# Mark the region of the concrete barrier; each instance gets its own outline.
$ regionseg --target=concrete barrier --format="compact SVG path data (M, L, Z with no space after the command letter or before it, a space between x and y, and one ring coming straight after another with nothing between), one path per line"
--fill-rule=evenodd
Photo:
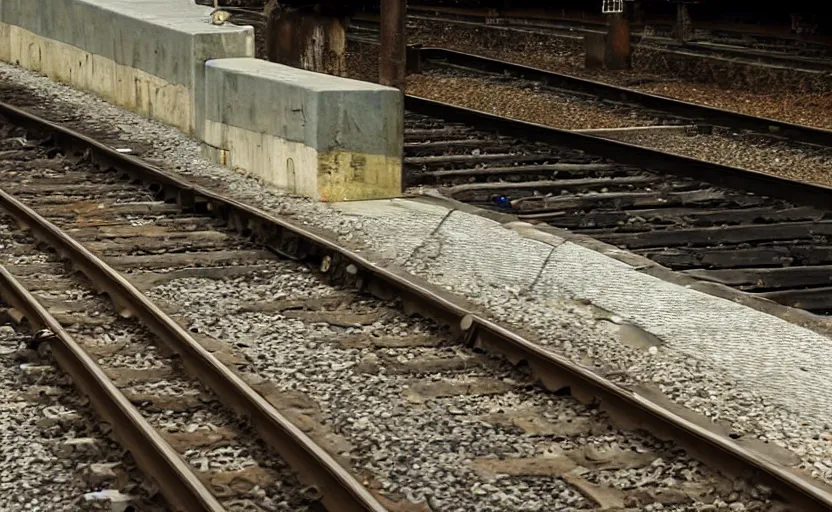
M255 49L252 27L213 26L208 19L211 9L197 5L191 0L0 0L0 59L42 73L57 81L94 93L115 104L172 125L201 140L214 161L248 171L283 189L324 201L391 198L401 194L403 101L400 91L373 84L305 71L252 58Z
M174 126L192 135L201 124L201 109L204 86L204 62L210 58L245 57L254 55L253 29L249 27L215 26L207 21L211 9L195 5L192 0L0 0L0 59L44 74L53 79L96 94L113 103Z
M323 201L335 201L395 197L401 194L403 99L399 90L370 83L330 76L254 59L221 59L206 63L206 110L202 139L215 161L247 170L276 186Z

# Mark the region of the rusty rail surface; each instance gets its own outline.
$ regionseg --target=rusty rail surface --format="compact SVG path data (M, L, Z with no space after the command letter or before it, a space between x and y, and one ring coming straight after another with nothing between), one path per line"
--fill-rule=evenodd
M121 393L98 365L66 331L60 323L0 264L0 298L23 314L33 329L47 329L50 333L48 338L53 355L61 368L70 376L76 385L90 400L95 409L105 421L112 425L118 438L133 457L141 469L155 480L168 503L179 510L211 512L222 512L224 508L198 478L182 458L141 415L125 396Z
M350 250L293 223L163 172L159 169L80 134L0 102L0 115L23 126L54 133L65 144L89 151L92 159L103 165L122 169L147 182L161 185L166 196L187 210L208 211L227 221L229 225L283 256L316 264L334 282L353 284L382 298L401 297L407 310L418 310L459 330L472 343L502 354L515 363L526 361L544 387L551 390L569 389L581 401L599 400L614 418L627 426L644 429L663 439L672 439L697 457L730 473L752 478L772 487L778 494L806 512L832 510L832 493L818 483L799 476L767 456L742 447L732 439L687 419L642 394L615 384L564 357L549 351L477 313L467 304L398 269L385 268ZM148 315L147 305L139 304L137 308L143 317ZM177 326L164 324L159 329L181 331ZM223 372L218 368L209 368L210 372ZM120 284L125 279L116 276Z

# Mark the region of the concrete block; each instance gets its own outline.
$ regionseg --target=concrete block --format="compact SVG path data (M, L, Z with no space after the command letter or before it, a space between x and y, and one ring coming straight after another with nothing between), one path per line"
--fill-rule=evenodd
M215 161L253 173L269 183L289 191L325 201L337 201L390 198L401 195L403 100L400 91L389 87L311 72L261 60L240 58L212 60L206 64L206 91L205 120L201 137L209 147L205 154L214 155Z
M254 50L253 29L249 27L214 26L207 20L211 9L194 4L192 0L1 0L0 5L0 59L44 74L53 79L96 94L113 103L175 126L192 135L201 126L204 84L204 62L210 58L253 56Z

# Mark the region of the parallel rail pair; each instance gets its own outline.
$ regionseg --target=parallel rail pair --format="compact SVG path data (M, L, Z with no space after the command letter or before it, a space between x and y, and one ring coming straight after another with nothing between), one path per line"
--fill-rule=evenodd
M597 400L623 420L674 441L726 469L755 477L804 510L829 510L832 506L832 494L766 457L738 446L734 441L690 421L632 391L619 386L471 311L465 304L449 298L395 270L381 267L353 252L289 222L180 179L72 131L1 103L0 115L24 128L51 133L62 146L88 152L93 160L104 168L117 168L146 183L156 184L165 197L187 211L211 212L241 233L247 233L274 252L324 268L334 282L358 284L364 289L387 297L391 292L432 317L458 329L472 343L505 355L514 362L527 361L543 385L554 390L569 387L574 395L584 400ZM300 473L320 488L325 506L330 510L384 510L378 502L340 466L261 397L203 349L187 333L146 298L124 278L39 215L6 193L0 193L0 206L73 263L99 287L174 349L194 372L225 404L249 417L263 438ZM112 421L144 470L157 477L165 497L184 510L219 510L178 457L165 448L117 395L90 358L66 336L64 331L7 272L0 272L0 291L4 299L22 312L34 326L51 329L59 361L108 420ZM424 109L441 107L427 102L419 105ZM579 140L592 143L593 137ZM409 99L409 107L414 107L414 99Z

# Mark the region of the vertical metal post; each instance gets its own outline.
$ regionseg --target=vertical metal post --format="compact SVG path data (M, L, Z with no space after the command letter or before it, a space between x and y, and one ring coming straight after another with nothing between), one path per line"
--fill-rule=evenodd
M404 91L406 84L406 27L405 23L406 15L406 0L382 0L381 5L380 49L379 60L379 78L382 85L392 86Z
M608 31L606 39L606 47L605 58L607 68L613 70L626 70L631 68L631 56L630 25L625 13L611 13L607 15Z

